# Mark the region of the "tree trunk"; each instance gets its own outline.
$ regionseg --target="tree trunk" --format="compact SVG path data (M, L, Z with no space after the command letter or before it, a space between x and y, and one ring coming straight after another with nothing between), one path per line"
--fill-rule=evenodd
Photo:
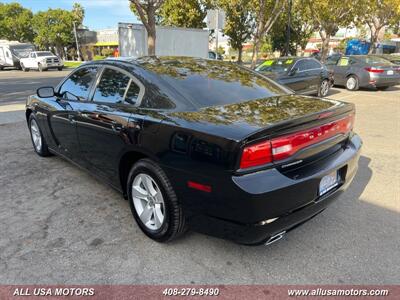
M321 62L324 63L325 63L326 59L328 55L329 45L331 36L330 34L325 32L325 31L320 30L319 33L322 41L321 58Z
M242 64L242 58L243 46L240 46L238 50L238 58L237 62L240 64Z
M155 56L155 50L156 34L154 29L154 32L148 32L148 37L147 35L148 41L148 55L151 56Z
M375 53L377 47L376 46L376 45L378 41L378 37L381 29L382 29L381 27L375 28L374 26L370 26L371 35L370 38L370 42L371 44L368 55L369 54L371 54Z
M148 15L148 27L147 31L148 43L148 54L149 56L153 56L157 53L155 53L156 37L156 30L155 15L155 11L153 7L152 7L150 8L149 8L147 13Z
M252 57L251 68L255 68L258 56L258 54L260 46L260 41L262 37L262 33L265 25L264 21L265 9L265 2L264 0L260 0L260 10L258 18L257 17L258 24L255 35L254 36L254 41L253 46Z
M252 55L252 59L251 68L254 69L257 63L258 54L260 47L260 42L261 42L260 38L256 38L255 36L254 42Z

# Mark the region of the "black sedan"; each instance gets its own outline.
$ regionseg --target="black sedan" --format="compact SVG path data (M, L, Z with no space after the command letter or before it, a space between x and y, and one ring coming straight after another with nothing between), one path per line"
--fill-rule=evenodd
M270 59L266 60L258 66L257 66L255 70L276 81L279 83L288 87L299 94L310 95L314 94L324 98L328 93L330 88L333 83L333 73L329 72L326 67L314 58L294 57L282 57L277 59Z
M295 95L284 87L251 70L227 62L181 57L145 57L136 59L98 61L85 64L75 70L55 88L43 87L27 100L26 116L35 152L41 156L57 154L89 171L109 183L123 194L129 201L133 215L138 225L147 236L159 242L169 241L179 236L186 228L247 244L271 243L281 238L285 233L319 213L352 181L357 169L361 140L353 131L354 105L326 99Z

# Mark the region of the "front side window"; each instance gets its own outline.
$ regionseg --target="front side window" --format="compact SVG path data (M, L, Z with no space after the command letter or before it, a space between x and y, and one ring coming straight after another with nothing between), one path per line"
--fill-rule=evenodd
M88 98L91 86L94 81L96 77L98 67L94 66L90 66L92 67L87 67L81 68L75 72L64 82L59 91L63 98L69 100L85 100Z
M309 69L320 69L322 67L320 63L318 61L311 59L309 60L308 61L308 65Z
M308 69L307 62L306 60L300 60L300 62L299 60L295 66L297 68L298 68L299 71L304 71Z

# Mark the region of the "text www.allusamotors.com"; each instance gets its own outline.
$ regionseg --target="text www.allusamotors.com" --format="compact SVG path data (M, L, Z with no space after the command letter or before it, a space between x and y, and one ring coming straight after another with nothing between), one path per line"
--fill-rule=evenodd
M319 288L315 289L298 289L288 290L288 296L295 296L293 297L300 296L298 297L305 296L385 296L389 295L389 291L385 289L326 289Z

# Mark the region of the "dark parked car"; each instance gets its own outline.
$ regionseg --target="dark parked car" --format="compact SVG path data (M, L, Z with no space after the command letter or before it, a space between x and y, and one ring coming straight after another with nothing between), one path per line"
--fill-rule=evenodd
M319 61L313 58L295 57L284 57L276 59L268 59L258 66L257 66L255 70L285 86L300 94L314 94L324 98L327 95L333 82L333 74L328 71L326 67L322 65Z
M251 70L232 63L200 59L177 57L145 57L140 59L112 60L90 62L76 69L55 88L43 87L27 100L26 116L35 152L41 156L57 154L73 162L108 182L122 193L129 201L133 215L142 231L151 238L161 242L172 240L188 227L197 231L247 244L271 243L281 238L284 234L322 211L349 185L356 173L361 144L360 138L352 131L354 119L354 105L332 100L296 95L284 87Z
M334 72L334 84L337 85L344 86L349 90L357 90L361 87L370 88L385 89L391 86L400 84L400 67L383 58L373 55L353 55L349 56L342 56L337 61L328 59L326 64L328 68Z
M208 54L208 58L210 59L214 59L214 60L216 59L216 55L217 55L217 59L219 60L223 60L223 56L220 54L213 51L209 51Z

